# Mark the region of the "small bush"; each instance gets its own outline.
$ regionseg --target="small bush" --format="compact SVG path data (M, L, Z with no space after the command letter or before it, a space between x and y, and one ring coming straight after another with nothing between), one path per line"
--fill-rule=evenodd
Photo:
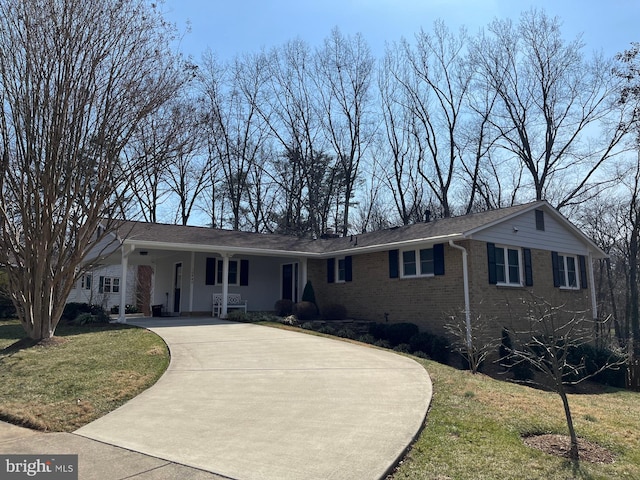
M345 306L340 304L328 304L322 308L321 313L321 318L325 320L345 320L347 317L347 310Z
M276 315L282 317L286 317L292 315L293 311L294 305L293 301L289 299L282 299L277 301L276 302L274 308Z
M388 340L383 340L381 339L374 342L373 345L383 348L391 349L393 347L392 346Z
M109 314L99 305L92 305L85 303L71 302L66 304L60 320L63 323L78 325L83 325L89 323L108 323L110 319Z
M317 309L316 304L308 301L303 301L298 303L294 307L294 313L300 322L301 321L314 320L317 316Z
M303 290L302 298L302 302L309 302L315 304L317 304L315 296L315 294L311 281L307 281L307 282Z
M373 335L369 334L365 334L357 337L358 341L363 343L374 344L376 340L376 339Z
M416 324L410 323L399 323L395 324L388 324L386 331L386 339L394 346L404 343L409 343L411 338L419 333L419 328Z
M109 323L109 314L99 305L90 305L87 303L83 303L71 302L66 305L61 317L60 318L60 322L70 325L85 325L93 323Z
M589 344L584 344L576 347L570 348L567 357L568 362L573 365L579 365L584 362L583 376L592 376L591 380L606 385L621 388L625 388L626 384L626 368L624 356L607 348L598 348ZM607 365L613 366L596 374L597 371Z
M445 337L427 332L421 332L411 337L409 342L410 348L414 355L421 356L416 354L419 353L441 363L445 363L449 360L450 346L448 341Z
M396 345L393 349L394 351L404 353L410 353L410 345L407 343L402 343L398 345Z
M530 363L521 359L514 359L511 354L512 350L512 341L508 330L506 328L502 330L502 336L501 343L499 350L500 365L513 374L514 380L521 381L526 381L534 379L534 369Z
M386 335L388 324L376 323L372 323L369 327L369 334L373 336L377 340L382 340L387 338L387 333Z
M352 329L348 328L344 327L346 328L339 329L336 333L336 335L342 338L345 338L355 340L357 335L356 334Z

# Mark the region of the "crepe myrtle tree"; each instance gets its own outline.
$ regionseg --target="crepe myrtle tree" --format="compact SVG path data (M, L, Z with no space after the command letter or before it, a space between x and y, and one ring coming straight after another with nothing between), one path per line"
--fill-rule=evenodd
M139 122L158 109L181 88L190 76L190 68L170 50L174 29L164 21L156 3L150 4L143 0L103 0L96 2L81 0L3 0L0 4L0 217L0 263L6 267L9 279L9 292L23 327L30 338L38 340L53 337L69 293L93 244L112 232L116 223L103 220L122 210L124 186L136 173L136 165L122 163L123 152Z
M579 459L578 441L569 402L568 393L569 388L590 379L608 369L618 369L625 365L627 357L619 351L607 350L609 358L601 359L597 365L589 364L582 353L584 347L595 343L595 320L586 319L586 312L570 312L565 310L563 306L555 306L540 298L533 296L522 300L527 310L524 318L526 327L520 328L507 328L510 344L503 343L502 351L505 356L499 360L508 363L512 367L522 363L530 365L537 373L536 377L525 382L557 393L561 398L570 439L570 449L569 456L572 461L577 463Z

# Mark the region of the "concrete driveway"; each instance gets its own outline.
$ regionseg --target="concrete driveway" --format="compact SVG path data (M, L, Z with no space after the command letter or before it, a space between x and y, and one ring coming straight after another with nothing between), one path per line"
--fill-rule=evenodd
M77 435L238 480L362 479L367 480L382 478L402 455L423 424L432 395L430 378L422 366L405 357L381 350L295 332L249 324L240 324L211 319L180 319L136 319L136 324L153 330L165 340L171 351L171 365L155 385L117 410L76 431Z

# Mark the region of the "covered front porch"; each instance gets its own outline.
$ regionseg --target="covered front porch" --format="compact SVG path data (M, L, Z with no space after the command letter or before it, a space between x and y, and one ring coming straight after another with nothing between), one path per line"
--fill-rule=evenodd
M119 263L121 271L119 321L126 322L125 312L127 292L136 286L127 283L129 267L147 265L153 269L150 297L152 307L160 308L163 316L195 316L212 315L213 299L214 294L221 295L220 318L226 318L229 309L227 302L229 294L240 295L243 301L247 301L247 311L272 311L277 300L288 299L294 302L300 301L303 289L307 281L307 258L302 256L257 254L229 250L200 248L194 249L176 247L169 249L125 241L121 247L110 255L103 263Z

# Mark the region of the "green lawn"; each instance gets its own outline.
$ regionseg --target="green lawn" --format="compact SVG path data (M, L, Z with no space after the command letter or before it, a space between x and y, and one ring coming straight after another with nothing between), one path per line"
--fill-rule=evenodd
M25 335L18 321L0 321L0 419L46 431L72 431L113 410L155 383L168 366L169 356L166 346L160 337L148 331L130 326L105 324L79 327L59 326L55 332L61 342L47 346L35 346L19 349L7 348Z
M434 393L425 428L391 479L396 480L532 479L565 480L574 478L592 480L617 478L640 479L640 393L614 390L599 394L571 395L570 399L578 435L605 447L617 455L613 464L591 464L583 461L577 470L568 461L527 447L522 441L522 435L541 433L567 433L561 403L557 395L458 370L435 362L415 358L428 370L433 382ZM145 330L121 325L109 325L85 327L59 327L56 333L64 343L46 347L34 347L18 350L6 348L25 334L15 321L0 321L0 418L44 430L71 431L112 410L154 383L165 370L169 359L166 347L159 337Z
M482 374L474 375L435 362L416 359L423 364L432 378L434 393L425 428L410 452L394 475L392 480L417 479L518 479L610 479L617 478L640 479L640 394L616 389L607 393L569 396L578 436L607 448L616 455L615 463L606 465L581 462L577 470L566 460L525 446L522 441L522 435L545 433L566 433L566 425L560 397L556 394L496 380Z

